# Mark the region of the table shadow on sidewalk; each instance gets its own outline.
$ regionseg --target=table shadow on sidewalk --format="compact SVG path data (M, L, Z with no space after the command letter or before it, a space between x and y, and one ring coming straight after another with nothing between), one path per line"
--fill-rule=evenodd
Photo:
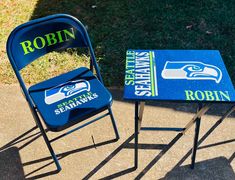
M194 170L190 170L190 165L180 166L176 167L166 174L166 176L161 180L168 180L179 179L183 180L190 179L218 179L222 180L235 179L235 175L233 169L230 164L228 159L224 157L218 157L216 158L215 158L199 162L195 164L197 168Z
M224 144L235 142L235 139L225 140L227 141L217 142L215 143L202 146L200 146L216 129L225 119L222 117L214 123L203 136L199 139L198 144L198 150L212 147ZM141 179L156 163L159 159L159 156L156 156L143 170L139 173L135 179ZM173 169L177 170L190 155L191 157L192 150L191 148L179 161L175 166ZM235 153L227 160L231 163L235 156ZM174 138L172 142L173 144L174 140ZM196 170L196 165L195 167L195 172ZM180 135L179 133L178 136ZM199 153L198 151L197 153Z
M134 134L128 138L117 148L108 156L100 163L87 175L83 178L84 180L89 179L95 174L115 156L122 150L125 149L133 149L134 151L134 144L130 142L134 139ZM159 150L160 148L161 152L157 155L157 160L156 158L154 164L173 146L180 138L183 135L181 134L177 134L170 143L166 144L138 144L138 148L141 149L147 150L152 149ZM133 164L133 166L123 170L102 178L100 178L104 180L107 179L113 179L124 175L132 172L136 170L136 169ZM133 157L134 159L134 154Z
M149 163L136 177L135 179L140 179L159 161L161 157L169 151L169 150L183 135L182 133L178 133L169 143L165 145L152 144L146 145L148 144L139 144L139 149L161 149L161 152L154 158ZM123 143L116 149L98 165L83 179L88 179L90 178L96 173L106 164L116 155L123 149L126 148L134 148L134 144L130 143L130 141L134 139L134 135L132 135ZM227 164L232 162L235 156L234 152L231 157L228 160L224 158L220 157L210 160L201 163L203 167L207 169L207 171L210 170L211 166L215 166L214 168L216 168L216 163L221 162L226 165L226 169L224 171L227 175L227 177L234 177L234 173L231 170L231 166ZM184 161L191 155L192 149L190 149L185 155L177 164L173 169L174 173L173 177L180 179L180 174L182 170L183 172L186 167L188 172L192 171L189 166L190 165L183 167L181 170L181 166ZM201 138L198 142L198 145L202 144L207 138L225 119L222 117L213 124L210 128ZM121 171L105 177L100 179L111 179L119 177L132 172L136 170L133 166L129 168ZM235 139L232 139L220 142L215 142L215 143L202 146L198 146L198 150L212 147L224 144L231 143L235 142ZM216 178L217 176L215 173L212 177ZM171 174L166 175L170 177L171 177ZM179 172L179 176L175 176L178 174ZM197 169L193 170L197 171ZM190 173L189 175L188 177L190 177ZM196 171L195 173L198 174ZM187 177L187 174L186 175L185 177ZM196 165L197 167L197 162ZM174 172L177 171L176 173Z

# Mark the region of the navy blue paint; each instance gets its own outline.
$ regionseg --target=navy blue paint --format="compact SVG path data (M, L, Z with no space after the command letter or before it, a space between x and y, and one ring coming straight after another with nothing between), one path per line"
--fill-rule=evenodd
M92 74L90 70L84 67L83 67L70 72L43 82L35 85L29 88L29 93L37 107L45 122L48 128L52 131L59 131L75 123L80 122L85 119L101 111L107 109L111 105L112 101L112 97L111 95L96 77ZM90 84L90 92L98 94L98 98L94 99L65 112L61 113L57 115L55 113L55 109L58 109L58 105L64 102L67 102L80 95L84 93L84 92L76 94L70 97L48 105L45 102L45 91L62 83L63 82L67 82L72 80L82 79L87 80Z
M61 135L50 140L50 142L53 142L61 138L74 132L84 127L88 126L88 125L101 119L102 118L103 118L108 115L109 115L109 113L105 113L107 114L104 114L88 122L87 122L82 125L75 128L63 134L61 134Z
M8 50L11 55L11 59L13 59L19 70L23 68L34 60L43 55L49 52L54 51L62 50L67 48L78 47L88 47L88 39L85 29L81 23L75 19L70 16L66 15L55 15L57 16L52 16L34 20L19 26L11 32L10 38L7 45ZM70 28L74 28L75 34L76 39L71 39L62 43L58 43L41 49L36 49L35 51L28 54L24 55L24 52L20 43L27 40L33 41L36 37L40 36L45 38L44 35L50 33L58 31L65 29L69 29ZM14 51L9 50L14 48Z
M163 127L141 127L141 130L146 131L173 131L180 132L186 129L184 128L177 128Z
M235 93L234 88L225 66L218 50L129 50L127 51L142 52L146 52L153 51L155 55L154 63L156 63L156 67L158 95L149 97L145 96L139 96L135 95L135 86L125 84L124 89L124 99L129 100L149 100L172 101L186 101L185 90L189 90L196 91L198 90L203 91L228 91L231 99L231 101L224 100L223 102L235 102ZM167 61L198 61L218 67L222 72L222 77L221 82L217 83L213 80L198 80L176 79L164 79L161 74ZM203 100L204 103L207 100Z

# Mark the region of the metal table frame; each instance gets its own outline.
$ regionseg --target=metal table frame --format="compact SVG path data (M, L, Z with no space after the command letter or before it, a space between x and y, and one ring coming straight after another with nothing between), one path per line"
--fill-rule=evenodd
M197 113L194 116L188 123L184 128L177 128L155 127L157 128L153 127L147 128L149 127L141 128L141 124L142 122L144 109L145 103L144 101L135 101L135 130L134 135L135 139L134 144L134 167L137 168L138 168L138 135L141 129L142 130L147 130L156 131L160 130L163 131L174 131L182 133L184 135L193 124L195 123L195 131L193 147L192 151L191 162L191 167L193 170L195 163L196 155L198 144L198 140L200 127L201 117L209 110L212 105L211 103L205 104L204 107L202 103L198 103ZM233 106L224 116L224 118L228 116L231 112L235 110L235 106Z

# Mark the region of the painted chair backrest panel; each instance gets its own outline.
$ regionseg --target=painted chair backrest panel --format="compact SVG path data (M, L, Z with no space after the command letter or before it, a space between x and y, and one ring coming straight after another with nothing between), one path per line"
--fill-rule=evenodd
M90 44L87 33L84 26L77 20L75 20L72 16L66 15L58 15L54 16L50 16L50 18L42 18L35 20L31 21L16 28L11 34L7 44L7 50L9 55L10 60L14 62L16 66L17 70L20 70L29 64L36 59L52 51L59 51L63 50L67 48L80 47L86 47L90 48Z

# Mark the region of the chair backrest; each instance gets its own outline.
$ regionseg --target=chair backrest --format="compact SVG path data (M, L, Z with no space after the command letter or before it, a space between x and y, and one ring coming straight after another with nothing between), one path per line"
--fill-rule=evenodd
M92 46L87 32L85 28L81 22L75 18L69 15L65 14L55 14L57 15L52 15L42 18L30 21L15 28L11 33L7 41L7 54L13 68L18 79L24 94L27 100L32 108L32 103L25 85L19 71L26 66L38 58L52 51L59 51L67 48L82 47L87 47L89 50L91 58L91 63L90 67L91 69L95 68L98 79L103 83Z
M87 47L92 49L88 35L82 23L75 18L69 15L61 14L57 14L34 20L28 22L17 27L10 35L7 42L7 51L10 61L15 64L15 68L19 71L26 66L39 57L44 55L49 52L62 50L67 48L80 47Z

